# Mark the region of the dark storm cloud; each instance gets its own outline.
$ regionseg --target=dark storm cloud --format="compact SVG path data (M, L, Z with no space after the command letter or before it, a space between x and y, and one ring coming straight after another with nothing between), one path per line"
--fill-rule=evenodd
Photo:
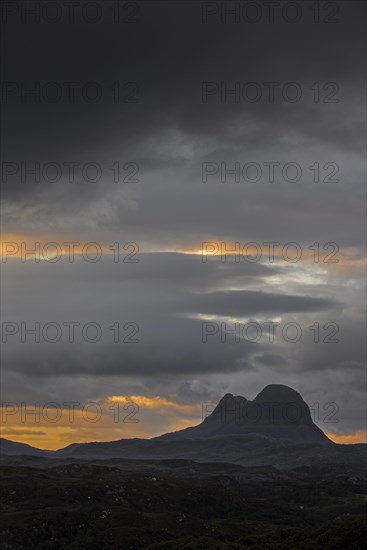
M73 162L109 162L114 158L134 152L134 156L147 158L141 140L173 128L189 139L213 139L223 146L233 146L232 128L239 123L256 128L243 144L254 151L258 145L267 146L296 128L305 137L355 151L363 134L362 126L356 127L358 120L356 106L363 81L360 71L364 59L355 59L355 51L363 52L361 2L340 3L340 22L317 25L305 15L298 23L290 24L280 18L275 24L222 24L214 18L207 24L202 24L201 2L142 2L139 23L120 26L105 19L102 24L94 25L83 22L72 24L22 24L18 17L9 17L5 30L6 46L3 80L31 87L38 82L100 82L104 93L100 102L88 103L80 99L70 106L67 100L49 104L43 100L20 102L17 94L7 102L4 123L8 136L3 155L7 161ZM201 94L202 82L226 82L229 88L235 82L277 82L280 87L285 82L300 82L303 88L302 102L293 105L277 99L273 105L267 101L223 104L215 98L203 105ZM313 103L311 87L318 80L336 82L340 89L338 104ZM115 105L110 87L117 81L139 83L138 102ZM39 193L43 189L31 182L19 186L15 179L3 188L9 197L25 197L36 188ZM93 187L80 197L85 201L92 199L96 191ZM72 199L77 190L64 188L66 199Z
M361 2L340 3L340 16L338 22L317 24L308 15L292 25L281 18L273 24L223 24L215 17L203 25L200 2L142 2L138 24L115 25L106 17L103 23L24 24L12 16L5 30L7 42L3 80L31 88L39 82L98 82L104 93L99 103L88 103L79 97L73 105L64 98L59 103L36 102L30 97L22 104L17 93L7 101L3 125L8 139L3 145L3 161L15 163L16 174L6 176L2 184L4 201L10 201L10 207L3 210L8 232L45 232L45 223L59 232L72 231L89 239L91 234L106 231L116 238L123 232L129 239L164 244L196 242L213 237L243 240L291 240L306 243L335 241L340 247L363 245L363 215L364 127L359 113L364 88ZM208 162L233 167L234 163L259 162L265 174L264 162L297 162L304 172L300 183L252 184L245 183L220 185L220 174L202 183L202 164ZM263 99L258 102L221 102L218 94L202 102L202 82L222 82L230 88L237 82L259 82L263 90ZM278 92L286 82L300 82L303 97L296 103L288 103L278 93L273 104L267 100L263 82L276 82ZM61 180L53 185L47 177L36 183L32 174L25 174L21 182L22 162L31 169L37 161L43 167L48 163L58 163L62 168ZM139 83L138 103L114 103L112 87L118 81ZM322 168L328 161L339 165L338 183L321 185L313 183L310 168L316 161L321 165L321 182L327 172ZM81 166L93 162L101 166L102 175L97 184L83 179L80 166L72 184L66 165L74 162ZM132 161L139 166L138 183L116 184L112 167L118 161L122 166ZM339 88L336 103L314 102L314 82L327 82L335 82Z

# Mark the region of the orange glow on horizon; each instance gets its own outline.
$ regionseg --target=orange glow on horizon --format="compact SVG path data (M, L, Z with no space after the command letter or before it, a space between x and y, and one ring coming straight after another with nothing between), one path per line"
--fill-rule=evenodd
M202 422L202 404L184 405L170 399L157 396L152 397L140 395L130 396L110 396L104 401L95 402L89 410L74 409L71 420L69 409L58 410L59 417L55 423L52 419L57 415L53 408L43 410L37 422L35 414L31 412L24 416L19 408L5 407L1 408L2 416L2 424L1 437L43 449L56 450L67 446L72 443L83 443L95 441L105 442L128 438L149 438L158 436L164 433L171 432L198 425ZM335 443L344 444L367 443L366 430L359 430L353 433L341 434L325 433ZM96 421L96 407L100 407L101 413Z
M159 410L165 408L172 409L178 412L192 414L199 413L201 409L199 405L183 405L170 400L159 396L151 397L140 395L133 395L129 396L110 396L108 399L109 402L120 403L125 403L130 402L142 407L149 409Z
M326 433L327 437L336 443L341 444L350 444L363 443L367 443L367 434L366 430L359 430L351 434L342 434L342 435L330 433Z
M148 438L155 437L164 433L181 429L201 422L201 404L193 405L184 405L159 396L152 397L137 395L133 396L110 396L106 400L85 404L83 408L74 409L58 407L54 408L39 407L35 415L35 407L31 405L24 407L11 405L0 408L2 420L1 437L14 441L27 444L44 450L56 450L67 446L73 443L84 443L96 441L105 442L128 438Z

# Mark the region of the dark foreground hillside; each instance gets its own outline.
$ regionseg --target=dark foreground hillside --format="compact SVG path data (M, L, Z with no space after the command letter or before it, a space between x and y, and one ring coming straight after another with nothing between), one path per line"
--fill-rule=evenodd
M183 460L133 461L119 459L89 462L54 461L46 458L18 457L16 465L11 465L11 458L1 466L1 550L45 550L162 549L166 550L217 549L285 549L360 550L364 548L367 532L363 516L366 512L367 494L366 469L360 466L333 464L282 471L270 466L248 468L231 464L206 464Z

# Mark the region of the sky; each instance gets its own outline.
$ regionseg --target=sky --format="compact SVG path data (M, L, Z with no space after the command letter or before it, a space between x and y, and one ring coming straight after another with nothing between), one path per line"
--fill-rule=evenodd
M315 422L336 441L352 443L365 441L365 273L366 243L365 4L359 1L311 2L218 1L66 2L2 2L1 169L2 228L2 437L54 450L73 442L154 436L199 423L227 391L253 399L268 383L286 384L299 391L311 408Z

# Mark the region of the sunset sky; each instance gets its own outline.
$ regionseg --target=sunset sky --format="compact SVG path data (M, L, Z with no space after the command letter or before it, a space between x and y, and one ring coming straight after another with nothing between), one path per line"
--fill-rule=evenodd
M286 384L298 390L311 408L314 420L333 440L348 443L365 441L365 258L365 122L362 115L365 97L365 11L362 1L339 1L333 18L320 1L319 19L303 1L299 19L275 10L274 21L268 19L263 1L260 20L251 22L244 14L226 15L222 2L166 1L124 2L117 22L112 2L105 0L100 19L77 12L73 21L64 14L54 23L41 15L38 21L20 11L4 12L6 49L2 69L2 230L2 437L44 448L57 449L73 442L154 436L199 423L227 391L251 399L268 383Z

